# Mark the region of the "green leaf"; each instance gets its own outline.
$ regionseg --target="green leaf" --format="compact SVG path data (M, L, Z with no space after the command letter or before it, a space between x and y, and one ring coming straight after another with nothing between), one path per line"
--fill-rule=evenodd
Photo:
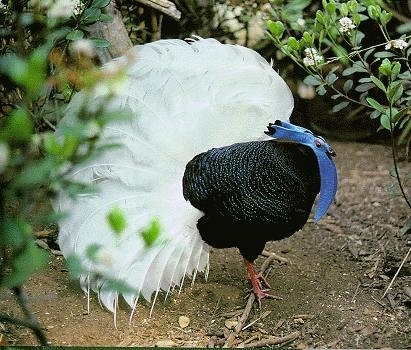
M99 244L91 244L87 247L86 252L86 254L88 258L92 261L96 263L98 263L100 259L100 252L102 248L103 247Z
M123 212L119 207L116 207L111 210L107 216L107 219L109 224L111 228L115 233L119 235L120 234L124 231L127 225L126 219Z
M389 115L385 114L382 114L380 117L380 123L382 127L388 130L391 130L391 124Z
M65 259L68 269L70 276L73 279L78 279L85 271L85 270L82 265L81 262L80 258L76 255L73 254L66 257L65 258Z
M267 24L268 29L273 36L278 39L281 39L285 29L283 23L280 21L275 21L269 20L268 19Z
M327 92L325 87L324 84L319 85L316 89L316 93L317 91L318 95L322 96L326 94L326 92Z
M331 86L334 82L338 80L338 76L336 74L332 73L328 74L325 78L326 83Z
M48 256L46 252L37 247L34 242L30 242L24 249L12 262L12 269L10 274L3 279L1 286L8 288L16 287L22 285L26 281L28 277L34 273L39 271L46 265L48 260Z
M334 106L333 105L332 111L334 112L338 112L343 109L347 107L349 105L349 101L344 101L340 103Z
M47 56L48 52L45 47L40 47L35 50L26 58L21 58L15 55L6 55L0 58L0 71L9 76L12 81L21 86L27 91L29 99L36 98L41 94L44 81L47 62Z
M43 136L43 144L44 148L47 152L48 153L54 155L60 155L62 148L59 142L58 141L56 134L54 133L48 132L50 133L45 133Z
M367 60L370 54L371 55L375 50L375 48L370 48L370 49L366 51L363 58L365 59L363 60Z
M332 0L324 6L325 11L330 15L332 16L336 14L336 4Z
M109 5L111 0L93 0L93 2L92 2L90 7L99 8L103 8Z
M398 62L393 62L392 67L392 80L395 80L399 73L400 73L401 69L401 64Z
M390 60L387 58L385 58L382 62L378 69L380 73L386 76L390 76L392 72L392 66Z
M376 86L385 93L386 93L386 89L384 85L381 80L380 80L376 77L373 75L370 76L370 77L372 81L375 85Z
M109 41L103 38L91 37L90 39L95 47L98 48L105 48L110 46L112 44Z
M323 25L325 24L325 19L324 14L321 10L317 10L316 12L316 16L315 17L316 21L319 21L317 22Z
M393 104L399 100L402 96L404 89L403 90L403 85L401 81L391 83L388 87L387 92L388 101L389 100L391 104Z
M40 47L33 51L29 57L27 62L28 62L26 74L24 84L26 88L30 98L34 99L38 97L42 92L42 87L45 81L46 76L47 58L49 52L47 48L45 47Z
M50 174L59 168L54 158L50 157L45 158L34 161L30 164L26 164L23 170L16 175L11 182L11 187L15 188L33 187L31 186L36 185L47 183L50 181Z
M46 252L38 247L35 243L32 234L32 229L30 225L20 218L12 218L8 217L3 221L2 230L2 240L0 243L1 246L10 251L12 258L4 263L7 263L7 272L0 280L1 282L0 287L10 288L22 285L30 275L44 267L48 260L48 256Z
M353 85L353 80L351 79L347 79L349 80L346 80L343 86L343 90L346 94L347 93L352 89Z
M392 18L392 13L385 10L383 10L380 15L379 18L381 22L381 23L384 27Z
M350 0L347 4L350 12L353 13L357 12L358 6L358 5L357 1Z
M400 34L405 34L409 32L411 32L411 21L409 21L405 23L400 25L396 28L396 32Z
M320 77L319 76L309 75L308 76L307 75L303 81L306 85L315 86L321 85L323 83Z
M43 140L43 145L45 150L50 154L58 157L61 159L69 159L73 156L77 149L79 143L78 139L75 135L67 133L59 138L54 133L48 132L50 133L44 133Z
M310 32L305 31L303 34L303 38L306 44L306 46L313 46L314 41L313 37L308 33Z
M27 61L15 55L10 54L0 57L0 70L10 78L14 82L20 85L24 82L25 77L27 69Z
M375 20L380 17L379 16L381 12L381 10L380 6L376 5L377 6L371 5L367 7L368 14L372 20L373 19Z
M382 113L378 110L374 109L374 110L375 111L371 112L370 117L372 119L374 119L378 118L381 114Z
M368 91L376 86L375 85L374 83L363 83L358 85L357 85L355 89L355 91L362 92Z
M347 68L343 70L342 74L343 76L347 76L351 75L355 73L368 73L368 70L364 67L363 63L360 63L354 62L352 66Z
M289 37L287 41L288 46L290 46L292 50L298 51L300 49L300 45L298 40L294 37Z
M98 21L101 15L101 9L92 7L94 8L86 8L81 17L81 22L84 24L88 25L94 23Z
M402 118L406 120L402 123L402 130L400 135L398 139L398 144L405 144L409 139L411 131L411 119L409 118ZM405 111L404 115L400 116L401 117L397 119L399 120L409 111L411 107L404 109L397 113L399 114ZM411 177L411 174L409 174L410 175Z
M101 290L106 290L106 289L111 292L114 290L122 294L130 294L135 293L135 288L130 287L130 286L123 281L106 276L104 285L101 288Z
M347 17L348 15L348 11L349 13L348 7L346 3L341 3L340 9L339 10L342 17Z
M99 18L99 22L103 22L105 23L112 22L113 20L113 16L109 15L111 14L102 13Z
M161 227L159 222L158 219L153 219L147 228L142 230L140 233L147 247L148 246L149 247L153 245L160 235L161 231Z
M66 39L69 40L73 41L78 40L83 38L85 34L83 34L85 33L81 30L76 29L70 32L66 35Z
M411 109L411 105L410 107L405 108L397 112L392 118L395 123L396 123L401 120L401 118L408 114Z
M379 103L379 102L372 98L368 97L367 96L366 100L370 106L382 113L384 113L386 112L386 108Z
M379 51L374 54L374 57L379 58L385 58L392 57L396 56L396 54L392 52L388 51Z
M1 134L5 133L4 134L5 138L10 142L26 142L30 141L32 135L34 130L34 124L30 116L26 110L21 108L19 108L12 111L12 112L6 120L6 124L4 129Z
M356 12L353 16L353 22L357 27L361 22L361 15L357 13Z

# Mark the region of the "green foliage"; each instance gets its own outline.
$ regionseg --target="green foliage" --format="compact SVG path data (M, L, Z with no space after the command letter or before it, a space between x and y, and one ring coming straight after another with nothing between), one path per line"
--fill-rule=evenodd
M125 229L127 224L123 213L121 209L117 207L114 207L110 212L107 217L110 226L114 232L118 235L120 235Z
M161 227L160 223L158 219L153 219L150 223L148 227L140 232L141 235L147 247L151 247L158 239L161 233Z
M390 2L379 0L358 1L354 0L322 0L322 6L313 13L309 2L299 1L290 1L287 6L281 6L284 1L274 1L272 19L267 22L267 34L279 51L289 58L307 74L304 83L313 86L318 94L330 97L333 102L333 112L338 112L350 106L359 106L362 114L374 118L379 118L381 129L390 130L395 148L394 132L399 131L398 143L405 143L411 141L411 67L410 63L411 49L411 27L408 22L396 27L392 24L393 14L389 9ZM405 199L411 208L411 205L402 187L402 183L398 175L398 184ZM376 28L372 37L366 37L366 32L373 32L370 28Z
M103 38L87 38L87 26L98 21L108 22L112 18L103 12L111 0L77 1L76 6L68 11L58 2L33 1L23 9L18 2L9 1L9 5L0 12L0 35L3 42L9 44L1 46L0 67L0 81L6 96L10 101L0 117L0 288L16 288L21 291L21 287L28 278L47 264L48 253L37 246L33 231L40 225L55 221L59 216L53 213L51 207L47 205L62 188L71 196L93 190L88 185L71 180L66 176L75 165L86 160L105 150L97 142L104 126L115 118L124 117L124 113L106 110L105 106L115 94L115 83L123 79L123 72L104 75L94 64L92 51L97 47L105 47L110 44ZM79 88L86 89L82 103L75 112L74 122L61 128L58 135L54 131L54 126L59 120L66 103ZM110 222L115 232L119 233L124 229L125 221L115 208L110 217ZM107 93L103 101L89 102L96 84L105 86ZM78 275L84 270L79 260L74 258L68 260L72 275ZM88 251L88 259L98 261L99 248L91 245ZM82 46L77 46L79 39L83 40Z
M123 293L123 294L136 292L133 289L123 282L108 276L94 272L90 272L83 264L79 257L75 255L71 255L66 257L66 261L70 275L74 279L78 279L82 275L89 275L90 279L97 280L101 277L104 277L104 289L115 290L119 293ZM92 262L96 264L100 264L100 260L101 246L95 244L88 247L87 258Z

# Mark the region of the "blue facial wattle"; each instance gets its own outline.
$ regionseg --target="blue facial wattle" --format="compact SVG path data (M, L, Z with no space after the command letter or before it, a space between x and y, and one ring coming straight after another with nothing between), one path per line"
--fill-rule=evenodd
M322 137L314 135L311 131L305 128L282 121L277 120L275 123L269 123L268 130L264 133L276 139L295 142L309 147L313 150L318 162L321 183L320 188L320 192L316 211L314 217L314 222L317 223L327 211L333 201L337 191L338 181L337 172L335 164L331 157L335 156L335 152L327 142Z

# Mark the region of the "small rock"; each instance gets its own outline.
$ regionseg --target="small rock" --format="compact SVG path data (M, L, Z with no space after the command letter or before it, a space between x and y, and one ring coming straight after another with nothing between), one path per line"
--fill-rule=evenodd
M306 322L301 318L295 318L294 321L295 324L303 324Z
M226 328L232 330L230 329L234 329L237 326L238 322L239 321L230 320L226 320L225 322L225 326Z
M156 346L157 347L175 347L177 345L173 340L167 339L165 340L161 340L157 341Z
M190 319L186 316L180 316L178 320L179 325L181 328L185 328L189 325L190 321Z

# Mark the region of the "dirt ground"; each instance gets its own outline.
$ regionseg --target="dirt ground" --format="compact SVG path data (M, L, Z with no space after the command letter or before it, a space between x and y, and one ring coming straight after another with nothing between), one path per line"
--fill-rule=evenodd
M327 216L316 225L310 222L290 239L267 244L266 249L279 254L288 259L288 263L273 262L267 271L273 294L280 296L281 300L264 299L261 308L254 304L242 330L235 335L232 346L255 346L265 339L279 339L281 345L294 349L318 347L337 348L411 348L411 260L406 261L387 295L382 296L410 247L410 233L401 234L401 229L410 213L403 200L388 193L394 180L388 175L392 165L390 148L385 145L358 143L332 142L337 152L336 160L340 182L335 204L330 209ZM150 318L150 305L140 303L130 325L128 319L130 310L122 304L117 316L117 328L114 327L113 315L101 307L95 295L90 299L90 314L87 314L87 299L82 293L76 281L70 280L62 257L53 255L47 269L32 277L25 287L29 302L44 328L50 344L56 346L93 346L102 345L119 346L202 347L223 345L237 323L247 302L249 286L241 257L235 249L211 251L209 279L205 281L203 276L198 276L194 285L186 284L179 294L177 290L163 302L163 298L157 302ZM4 344L17 345L36 345L36 340L28 330L4 323L0 325ZM11 292L2 290L0 294L0 310L16 317L21 316ZM400 166L403 175L411 170L410 163L402 162ZM259 267L266 258L262 257L255 261Z

